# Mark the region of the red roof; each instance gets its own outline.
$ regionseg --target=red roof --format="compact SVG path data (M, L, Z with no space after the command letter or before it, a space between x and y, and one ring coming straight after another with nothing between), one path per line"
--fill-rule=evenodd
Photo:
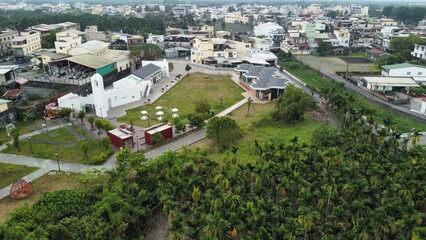
M23 78L20 78L14 81L18 83L21 85L22 85L28 82L28 80Z
M13 89L8 91L2 96L9 99L14 99L18 97L22 92L22 90L18 89Z
M384 53L385 52L379 49L374 49L376 48L367 50L367 52L372 54L379 55Z

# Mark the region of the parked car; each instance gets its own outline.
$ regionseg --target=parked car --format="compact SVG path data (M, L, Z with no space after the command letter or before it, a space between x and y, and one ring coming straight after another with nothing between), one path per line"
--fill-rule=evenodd
M12 61L13 60L13 56L10 56L6 58L5 61Z

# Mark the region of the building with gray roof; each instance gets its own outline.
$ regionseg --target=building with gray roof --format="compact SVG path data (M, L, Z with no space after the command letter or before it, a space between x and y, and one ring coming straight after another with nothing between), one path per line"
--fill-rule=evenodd
M256 92L256 97L261 100L271 100L275 99L284 92L284 90L288 85L291 81L281 74L279 72L276 68L270 67L259 66L250 64L240 64L234 69L239 73L240 79L241 84L248 89Z

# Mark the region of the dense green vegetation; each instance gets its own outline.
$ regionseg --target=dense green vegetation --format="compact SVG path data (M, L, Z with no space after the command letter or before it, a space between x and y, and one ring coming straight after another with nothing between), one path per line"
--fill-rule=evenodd
M413 6L412 7L408 6L401 6L397 7L393 6L387 6L383 8L382 13L382 17L387 17L404 22L406 24L416 24L423 19L426 15L426 9L425 7Z
M319 76L317 71L314 70L307 65L299 62L293 61L281 61L280 64L282 66L288 71L303 81L309 86L315 89L320 92L323 92L327 89L337 89L335 90L342 93L349 94L353 99L353 106L366 109L370 112L378 122L382 122L386 119L392 119L395 124L395 129L396 129L402 132L409 132L414 128L418 130L426 130L426 126L410 118L401 115L392 111L383 108L374 103L370 102L361 96L359 96L350 92L344 88L343 84L339 83L323 77Z
M230 239L232 233L242 239L424 239L426 235L425 223L426 197L424 176L426 149L418 146L410 150L405 150L404 143L399 144L395 135L389 138L372 134L371 117L364 118L348 105L343 96L330 93L326 97L332 112L344 123L341 130L325 128L318 131L312 145L300 144L297 137L288 142L277 140L273 142L258 141L252 152L257 162L250 164L241 164L237 150L231 155L226 164L219 165L210 159L205 151L199 150L165 154L149 164L142 164L145 160L141 154L131 155L127 149L117 154L118 166L108 176L107 181L98 181L95 174L85 180L95 186L82 190L66 190L47 194L31 207L27 206L13 212L10 219L0 226L0 237L7 239L30 237L39 239L43 237L69 239L94 238L98 239L113 238L139 239L154 206L161 204L163 212L169 217L170 239ZM415 134L409 140L415 142ZM342 114L344 109L351 114ZM387 126L383 132L390 132Z
M19 10L15 11L0 11L0 29L5 28L12 28L20 30L23 30L31 26L44 23L47 24L51 24L69 21L77 23L80 23L80 27L83 31L87 25L97 25L100 31L118 31L122 30L124 32L133 34L146 32L150 33L163 34L166 28L163 17L148 15L143 19L132 17L119 16L101 15L96 15L88 13L77 13L79 12L62 14L52 13L45 13L40 10L30 11Z

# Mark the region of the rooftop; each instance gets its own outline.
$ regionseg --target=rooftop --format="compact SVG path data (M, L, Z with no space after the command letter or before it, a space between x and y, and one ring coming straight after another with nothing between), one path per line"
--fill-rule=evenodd
M100 57L102 56L97 56L89 54L82 54L84 55L80 55L68 58L66 60L91 68L96 69L100 68L107 65L116 62L114 61L106 58Z
M124 139L133 138L133 136L130 131L128 131L124 129L120 129L116 128L118 129L114 129L107 132L122 139Z
M397 69L411 67L423 68L426 69L426 66L416 65L417 64L404 63L400 63L402 64L396 64L383 66L380 68L382 68L386 70Z
M373 85L388 86L400 86L405 87L410 86L414 87L419 85L415 82L415 81L410 78L401 78L381 77L363 77L367 82Z
M147 131L148 134L152 135L158 132L160 132L167 129L171 128L173 127L167 124L160 126Z
M245 72L244 75L249 76L255 77L257 79L252 82L251 87L256 90L265 90L273 88L278 89L284 89L290 82L290 80L281 75L282 74L277 73L277 69L268 67L251 65L252 64L241 64L234 70Z
M162 70L161 68L151 63L143 67L138 69L132 73L134 75L142 79L143 80L154 73L160 70Z

